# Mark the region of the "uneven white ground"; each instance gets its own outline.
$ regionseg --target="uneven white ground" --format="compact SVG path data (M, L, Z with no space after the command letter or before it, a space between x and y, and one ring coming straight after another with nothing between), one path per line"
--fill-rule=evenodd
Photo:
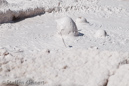
M2 24L0 24L0 81L2 86L4 81L7 85L8 80L12 82L18 80L24 82L31 80L35 82L39 82L44 81L44 83L37 84L33 84L33 86L129 86L128 78L129 72L128 67L129 69L129 52L128 54L129 48L129 0L67 0L8 0L4 3L2 2L6 0L1 0L0 5L0 21ZM76 37L72 37L64 38L64 43L60 35L57 35L57 25L56 20L66 16L71 17L76 23L78 29L80 33L80 35ZM25 17L32 16L37 15L38 16L27 18L17 22L12 21L14 16L22 18ZM75 21L79 17L87 18L86 19L88 23L80 23ZM106 31L106 37L96 37L96 34L101 33L103 34L103 32L97 32L101 30L102 31ZM23 83L18 86L28 86L27 84ZM41 16L36 14L44 13ZM3 23L1 22L9 22L7 23Z

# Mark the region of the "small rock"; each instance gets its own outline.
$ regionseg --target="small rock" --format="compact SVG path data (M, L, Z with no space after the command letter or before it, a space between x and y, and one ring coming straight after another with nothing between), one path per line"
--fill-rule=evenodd
M9 53L6 49L2 48L4 49L0 49L0 56L5 56L9 54Z
M50 53L50 50L48 49L47 48L46 53Z
M67 69L68 66L67 65L63 67L63 69Z

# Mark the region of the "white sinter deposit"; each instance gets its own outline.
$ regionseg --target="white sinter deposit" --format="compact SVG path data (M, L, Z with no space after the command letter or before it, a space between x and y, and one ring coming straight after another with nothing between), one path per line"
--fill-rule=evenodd
M86 19L82 17L78 17L76 20L76 23L88 23Z
M56 20L57 24L57 33L58 35L71 36L78 36L79 32L78 34L78 30L77 27L74 21L69 17L63 17L63 18Z
M0 0L0 86L129 86L129 78L128 80L129 72L129 35L129 0ZM25 83L29 81L30 83Z
M107 36L107 32L104 30L97 30L95 34L95 37L98 38L103 38Z
M109 82L107 86L129 86L128 80L129 82L129 76L128 78L129 74L129 64L128 66L127 61L125 61L125 65L120 66L120 67L116 72L114 75L109 78Z

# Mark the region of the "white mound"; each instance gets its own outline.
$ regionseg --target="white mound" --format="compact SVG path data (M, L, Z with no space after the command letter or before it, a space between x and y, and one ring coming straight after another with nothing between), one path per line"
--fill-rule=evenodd
M97 30L95 34L95 37L98 38L102 38L106 37L107 34L105 30Z
M87 20L83 17L79 17L76 19L76 23L87 23Z
M55 22L57 22L57 31L59 32L56 32L60 35L69 36L77 36L78 34L78 30L76 25L74 21L69 17L65 17L60 19L59 19Z

